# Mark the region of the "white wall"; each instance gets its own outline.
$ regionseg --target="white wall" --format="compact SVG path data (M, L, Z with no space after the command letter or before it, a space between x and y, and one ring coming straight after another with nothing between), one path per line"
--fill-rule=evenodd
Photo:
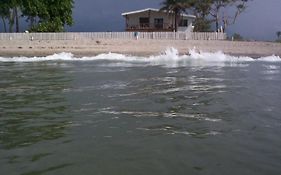
M150 11L150 13L147 11L145 12L134 14L128 15L127 18L127 22L129 26L134 26L138 27L139 25L139 18L144 17L150 17L150 24L154 24L154 19L157 18L163 18L164 24L168 24L172 25L173 23L173 19L172 15L167 14L162 12L161 13L159 12ZM154 26L149 26L152 27Z
M174 22L174 16L173 14L169 14L164 12L147 11L145 12L133 14L127 16L127 23L129 28L134 27L139 27L139 18L144 17L150 17L150 25L154 25L154 19L157 18L163 18L164 26L166 29L169 26L173 28ZM192 23L194 19L193 18L185 17L181 17L181 19L188 19L188 27L179 27L177 31L186 32L192 31ZM149 27L153 27L155 26L151 26Z

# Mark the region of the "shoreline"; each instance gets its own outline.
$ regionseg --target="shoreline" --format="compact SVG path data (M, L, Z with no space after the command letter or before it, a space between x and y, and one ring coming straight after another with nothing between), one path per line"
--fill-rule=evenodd
M117 53L136 56L145 56L158 55L164 52L168 48L174 48L178 50L180 55L188 54L188 51L195 48L196 50L204 52L216 52L220 51L226 54L234 56L247 56L255 58L274 55L281 57L281 43L267 42L261 42L255 41L251 42L243 41L237 41L213 40L209 41L203 40L148 40L142 39L138 40L116 39L104 39L102 40L99 39L95 40L58 40L26 41L16 40L8 41L0 40L0 57L17 57L22 56L29 57L54 55L52 54L64 52L71 53L76 57L93 56L104 53Z

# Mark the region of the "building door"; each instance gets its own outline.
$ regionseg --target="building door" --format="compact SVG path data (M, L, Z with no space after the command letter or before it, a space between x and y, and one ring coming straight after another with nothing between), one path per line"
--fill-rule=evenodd
M163 29L164 25L164 21L163 18L155 18L154 21L154 27L157 29Z

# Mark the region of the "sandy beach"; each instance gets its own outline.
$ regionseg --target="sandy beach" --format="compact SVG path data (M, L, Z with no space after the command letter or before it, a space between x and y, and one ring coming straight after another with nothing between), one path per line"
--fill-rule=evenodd
M102 53L120 53L128 55L144 56L151 55L157 55L172 47L177 49L180 54L187 54L189 50L195 48L199 51L208 52L214 52L221 51L227 54L234 55L258 57L276 55L281 56L281 43L265 42L244 42L222 41L177 40L144 40L108 39L102 40L67 40L55 41L51 40L33 41L27 41L15 40L11 41L3 40L0 41L0 56L4 57L25 56L29 57L34 56L42 56L51 55L55 53L70 52L77 56L93 56Z

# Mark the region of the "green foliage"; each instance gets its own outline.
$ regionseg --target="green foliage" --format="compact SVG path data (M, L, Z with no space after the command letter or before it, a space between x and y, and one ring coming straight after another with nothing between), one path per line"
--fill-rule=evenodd
M211 21L205 18L201 17L197 17L194 23L194 32L210 32L211 30Z
M224 31L226 30L227 26L235 23L237 18L246 8L247 2L252 0L165 0L162 4L164 10L172 11L178 15L182 12L184 12L187 10L192 11L197 18L195 22L195 31L210 31L211 25L214 21L217 31L220 27L220 25L223 26ZM228 15L224 10L231 8L232 15Z
M2 20L3 24L4 31L6 32L7 30L6 21L4 20L8 19L9 15L9 8L7 0L3 0L0 4L0 16Z
M207 32L211 31L211 25L212 21L209 19L208 18L209 13L210 13L212 2L212 0L197 0L195 4L194 3L194 7L193 11L196 16L196 18L194 24L194 31L197 32Z
M43 0L25 0L27 1L23 1L23 6L22 11L25 16L29 17L28 19L29 21L31 17L35 18L36 17L45 18L47 17L49 12L48 13L48 8Z
M0 16L3 17L8 17L9 15L9 5L7 0L2 0L0 4Z
M233 40L236 41L244 41L244 39L240 34L236 33L234 33L232 37Z
M30 19L34 18L35 17L39 17L40 19L38 24L34 25L31 26L31 31L34 32L63 32L64 30L64 26L67 25L72 25L73 23L72 12L73 4L73 0L51 0L47 1L43 0L33 0L37 6L34 9ZM32 5L27 6L30 8L35 7ZM28 12L30 12L29 9Z
M175 31L177 31L178 25L178 19L181 13L185 11L188 8L190 8L194 6L196 0L166 0L162 3L163 7L162 6L161 10L166 10L168 12L174 12L175 16L175 21L174 25Z
M194 12L198 18L199 17L204 18L208 16L210 12L212 4L213 4L213 0L197 0L195 4L194 5Z
M35 25L30 28L30 32L64 32L64 28L62 23L60 19L58 18L57 18L50 21L46 21L38 23L40 24Z
M12 30L15 20L17 25L17 32L18 30L18 18L22 16L26 18L29 23L30 21L29 30L35 32L60 32L64 31L65 25L73 25L72 11L74 2L73 0L1 0L0 5L0 16L4 19L8 21L10 25L10 30ZM18 14L20 11L21 15Z

